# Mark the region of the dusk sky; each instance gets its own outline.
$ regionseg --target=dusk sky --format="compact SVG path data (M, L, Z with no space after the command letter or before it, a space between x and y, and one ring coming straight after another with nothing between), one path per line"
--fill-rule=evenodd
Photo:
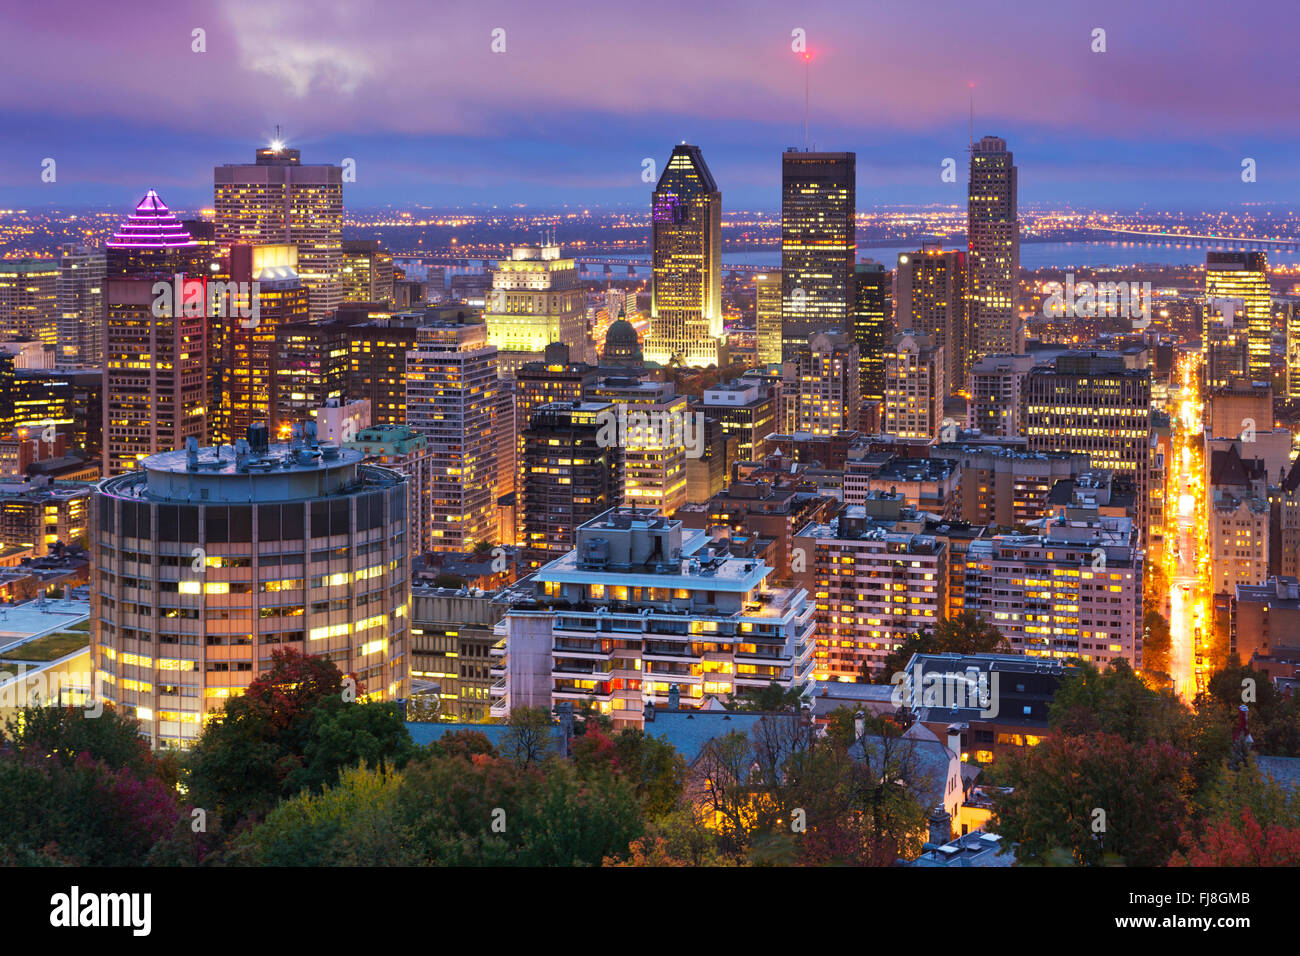
M690 0L590 3L484 0L468 3L236 0L155 4L48 1L8 4L0 17L0 207L131 205L151 186L177 209L211 205L213 164L249 161L278 125L306 162L356 161L357 181L345 188L346 205L647 205L651 186L640 179L644 156L662 164L675 142L699 143L722 189L724 208L779 209L780 150L803 142L803 67L791 48L791 30L803 28L815 57L811 67L811 139L816 147L858 153L858 209L897 203L964 203L969 83L975 83L975 135L1003 135L1016 155L1022 204L1070 202L1102 208L1221 208L1243 202L1292 203L1300 180L1295 38L1300 15L1293 3L1195 1L1137 10L1125 0L928 2L713 3ZM959 163L957 184L939 181L945 156ZM1241 182L1242 158L1257 160L1257 183ZM1092 30L1106 29L1106 53L1090 52ZM41 183L41 162L57 161L57 182ZM505 29L506 53L491 52L493 28ZM206 30L206 53L191 52L193 29Z

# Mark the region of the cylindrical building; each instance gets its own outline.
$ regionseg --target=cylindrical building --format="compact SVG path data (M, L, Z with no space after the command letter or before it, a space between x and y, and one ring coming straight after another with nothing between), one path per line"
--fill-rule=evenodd
M334 660L342 671L356 675L358 698L390 700L408 695L409 606L405 478L393 470L361 464L361 452L299 440L291 445L267 445L265 427L253 426L249 442L200 451L192 439L189 449L148 456L137 471L101 481L93 500L92 647L100 693L127 713L134 713L154 747L186 747L198 736L204 718L268 667L273 650L286 646Z

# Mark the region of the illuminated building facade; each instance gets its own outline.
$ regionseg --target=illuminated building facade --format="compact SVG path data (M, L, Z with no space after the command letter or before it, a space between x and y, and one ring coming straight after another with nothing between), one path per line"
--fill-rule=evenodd
M342 442L342 447L360 452L365 462L390 469L405 477L408 490L407 525L411 557L415 557L431 549L433 486L433 470L428 440L426 436L405 425L367 427L356 432L352 440Z
M892 274L879 263L868 261L855 265L853 325L853 336L859 347L860 384L862 400L869 402L883 403L885 391L885 356L893 340L895 325L892 318L891 297Z
M506 637L505 684L492 705L493 716L504 716L517 706L551 708L562 701L584 702L613 719L615 729L642 727L647 706L674 706L697 710L711 697L719 698L776 685L802 691L808 687L813 648L813 609L803 589L769 587L771 568L760 560L717 554L705 531L684 529L681 523L644 508L618 508L605 513L577 528L576 547L518 586L499 632Z
M614 407L607 403L566 402L541 405L533 410L521 434L523 441L521 504L524 546L534 555L532 559L544 564L574 549L576 529L622 502L622 449L617 445L600 444L601 412L609 413Z
M833 435L841 431L858 429L861 402L860 366L858 345L849 335L818 332L794 352L793 360L785 365L795 379L786 383L785 390L793 408L788 430L816 435Z
M683 144L675 147L653 193L651 237L652 265L650 331L644 347L645 359L659 364L698 367L724 364L721 262L721 195L698 146Z
M422 324L416 328L417 341L406 357L405 382L409 425L428 437L432 469L432 501L428 551L472 551L477 544L497 541L497 431L498 399L497 348L489 344L486 328L481 321L465 323L448 321Z
M931 440L938 437L943 419L944 400L947 394L945 349L928 335L908 329L896 335L890 351L885 354L884 433L898 438Z
M101 481L92 503L91 650L100 694L138 722L143 735L154 748L189 747L198 737L205 720L270 666L272 652L283 647L328 658L358 680L358 699L391 700L408 696L409 579L406 532L407 489L402 477L393 471L361 463L361 453L297 439L292 446L263 444L263 438L222 450L192 447L145 458L136 472Z
M214 443L231 443L247 433L249 426L256 422L272 422L275 395L276 329L282 326L306 322L309 310L308 294L296 274L296 246L250 246L238 244L231 247L230 278L237 283L255 284L258 307L257 316L245 315L248 303L241 300L236 308L227 308L225 316L215 319L222 325L221 400L214 416L212 435Z
M86 543L91 485L59 482L40 486L27 482L2 481L0 485L0 547L15 546L30 548L32 557L42 557L50 553L58 542L68 545L75 542Z
M1034 356L994 354L984 356L971 366L968 379L969 393L967 424L969 428L978 429L982 435L1005 438L1023 437L1025 426L1026 378L1035 364Z
M1138 530L1131 518L1100 515L1096 510L1080 508L1052 521L1042 534L998 534L973 540L966 552L965 609L978 613L1001 630L1016 651L1032 657L1083 658L1103 668L1113 659L1122 658L1135 667L1141 666L1143 554L1137 543Z
M606 378L589 384L584 395L585 402L613 403L618 426L612 436L623 448L624 463L623 504L629 507L648 508L670 517L687 499L686 452L684 441L684 427L672 435L673 429L655 426L674 421L685 427L687 416L691 414L687 398L677 394L672 382L643 382L638 379ZM645 415L645 427L638 427L634 415Z
M994 353L1019 354L1024 352L1024 336L1019 313L1020 238L1018 212L1017 168L1004 139L987 135L972 146L968 200L968 300L971 362Z
M311 320L322 321L343 301L342 269L343 171L339 166L324 164L301 164L300 151L277 144L257 150L254 164L228 164L214 168L214 201L217 244L224 250L237 243L256 245L295 244L298 248L298 273L309 294Z
M389 251L380 247L379 240L343 240L341 244L342 262L340 278L343 301L356 302L395 303L395 274L393 256Z
M771 386L759 379L743 378L704 389L702 402L696 407L708 417L719 422L724 434L737 440L736 460L753 461L761 458L766 437L776 430L777 402ZM695 502L705 499L691 497Z
M1213 593L1234 595L1238 585L1261 585L1267 580L1270 542L1270 506L1267 470L1263 459L1242 456L1243 449L1250 450L1249 444L1233 442L1225 449L1209 451L1209 472L1206 484L1210 577Z
M57 259L24 258L20 259L0 260L0 335L9 336L25 341L35 341L54 346L58 339L58 308L57 287L60 271Z
M758 365L768 365L782 362L783 353L783 330L781 274L778 270L755 276L756 340L756 361Z
M275 329L274 373L272 379L272 434L279 440L288 440L293 424L303 424L314 417L317 409L324 407L332 400L341 402L346 392L350 363L350 325L342 322L311 323L297 322L279 325Z
M57 320L57 340L56 363L59 368L101 367L103 363L102 314L107 263L105 251L76 244L60 245L58 257L58 275L56 280Z
M106 283L105 360L103 407L104 475L111 476L135 469L143 458L183 447L187 438L205 441L209 428L208 349L209 320L204 306L158 309L164 315L155 315L155 281L172 282L171 275L108 278ZM188 277L187 282L202 283L198 277Z
M594 357L586 326L586 294L580 283L576 260L561 257L561 248L554 243L538 247L528 246L514 247L510 259L501 261L493 274L484 314L490 344L497 347L502 377L511 377L520 364L542 360L547 345L557 342L567 345L576 360L585 361Z
M813 598L817 623L814 680L866 681L908 637L923 628L933 628L945 615L949 556L946 541L933 535L890 530L873 525L863 506L846 506L830 522L810 524L794 536L794 548L806 554L806 570L794 575Z
M852 334L854 264L856 256L856 154L849 152L812 152L789 149L782 154L782 290L784 357L789 358L817 331Z
M1234 307L1232 327L1245 327L1249 356L1249 375L1254 380L1271 381L1272 306L1266 253L1235 251L1231 252L1209 251L1206 262L1206 327L1215 315L1222 317L1223 311L1215 302L1221 299L1239 300L1240 305ZM1208 344L1211 338L1207 330L1203 340Z
M1137 520L1145 538L1152 434L1149 369L1126 368L1122 358L1112 355L1079 352L1060 355L1053 366L1033 368L1027 378L1026 434L1030 451L1074 452L1089 455L1094 470L1104 470L1133 479L1137 500Z
M920 251L902 254L898 256L895 324L898 329L913 329L930 336L934 344L945 349L945 380L953 391L965 387L969 365L967 358L966 254L958 250L943 250L939 243L925 243Z

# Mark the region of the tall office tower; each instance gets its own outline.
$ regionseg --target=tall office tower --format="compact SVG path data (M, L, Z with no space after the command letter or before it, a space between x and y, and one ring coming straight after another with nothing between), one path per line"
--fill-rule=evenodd
M641 728L657 705L696 710L711 699L776 685L800 692L807 690L813 652L813 608L802 588L770 588L771 568L760 559L715 555L706 531L684 528L680 522L644 508L614 509L578 527L576 548L545 566L516 588L506 618L505 680L502 695L493 700L492 716L503 716L519 706L550 708L560 701L584 702L614 719L614 729Z
M970 331L969 362L993 353L1016 354L1024 353L1024 335L1019 313L1020 238L1017 205L1017 169L1003 139L987 135L972 147L968 203L968 327Z
M348 328L349 366L346 395L349 400L366 399L371 403L372 424L406 424L409 420L407 407L408 393L403 377L407 362L407 353L417 344L417 328L425 321L422 313L403 313L367 322L355 323Z
M500 544L512 544L516 542L519 523L518 505L519 475L519 439L524 424L518 421L516 414L515 382L511 379L498 378L493 409L492 429L496 467L495 485L496 505L496 527L493 538Z
M361 452L365 462L391 469L405 477L408 490L408 499L406 520L410 555L414 558L429 550L431 544L433 487L433 477L428 438L405 424L364 428L357 431L352 439L341 443L343 448Z
M392 253L380 246L380 240L343 240L341 244L342 261L341 272L342 295L343 301L358 302L395 303L395 273Z
M866 681L907 638L923 628L933 628L945 615L949 554L946 541L934 535L879 528L871 522L863 506L846 506L830 522L809 524L792 539L807 557L805 567L795 575L796 582L817 597L814 680Z
M407 412L410 426L428 436L432 462L433 486L431 545L432 551L470 551L479 543L496 541L497 470L495 429L498 381L496 348L488 343L487 330L481 321L464 323L449 320L424 323L416 329L417 341L406 357Z
M209 425L207 366L209 321L202 308L155 308L154 282L170 282L173 277L164 275L107 278L104 333L106 366L104 376L103 418L104 455L103 472L107 477L137 468L140 461L150 455L183 447L187 438L205 439Z
M832 435L845 430L855 430L859 427L861 402L859 353L857 344L850 335L817 332L795 352L793 361L786 363L786 368L793 377L784 387L792 405L790 430L818 435Z
M631 378L605 378L592 383L584 391L584 401L615 404L615 429L610 436L624 448L623 503L630 507L651 508L665 515L672 515L686 500L686 475L687 439L703 442L703 429L694 427L700 420L690 412L687 397L677 395L673 382L652 382Z
M512 432L515 439L515 450L512 458L516 467L514 486L516 493L516 525L514 534L502 537L506 541L522 540L524 515L522 498L525 482L525 450L523 432L528 426L533 411L546 404L582 402L586 387L597 380L599 373L595 366L573 360L571 350L561 343L552 343L546 347L541 361L524 363L516 369L513 392L515 428Z
M342 671L357 675L361 699L392 700L408 696L409 586L406 531L407 485L397 472L361 463L361 453L328 445L269 445L263 428L250 444L241 440L234 450L188 448L147 457L136 472L102 481L92 499L91 650L100 694L138 722L152 747L189 747L199 735L205 719L270 666L271 651L286 647L334 661Z
M325 319L343 300L342 268L343 168L327 164L301 164L299 151L277 144L257 150L254 164L228 164L214 168L214 194L216 241L223 250L236 243L260 245L291 243L298 246L299 275L310 296L310 318L316 322Z
M781 272L777 270L755 276L756 330L756 360L758 365L778 364L782 361L783 355Z
M1285 333L1285 388L1287 398L1291 400L1300 399L1300 308L1295 300L1279 302L1280 320Z
M102 250L72 243L60 245L56 286L57 314L57 338L56 365L61 368L96 367L103 365L102 316L106 267L106 253Z
M853 336L859 347L861 394L864 401L883 402L885 387L885 355L892 343L895 327L890 306L891 292L891 273L880 263L869 261L855 265L855 280L853 322ZM910 326L896 326L903 329Z
M924 243L920 251L898 256L897 293L895 320L897 329L913 329L931 336L935 344L944 348L946 357L945 377L951 392L965 387L969 368L966 338L966 254L958 250L944 251L939 243Z
M307 321L309 307L308 294L296 274L296 246L254 246L234 244L230 252L230 277L240 290L247 289L256 297L257 313L252 315L252 302L240 292L222 317L213 318L213 324L222 326L222 349L220 366L221 400L213 415L212 434L213 444L229 444L244 436L253 423L271 423L274 418L275 341L277 328Z
M613 411L612 404L575 402L545 404L535 409L521 433L524 440L522 498L523 545L534 555L533 560L544 564L573 550L577 528L621 503L623 491L622 450L618 445L602 445L599 439L603 422L600 413Z
M783 353L787 360L816 332L852 333L854 263L856 256L856 154L849 152L809 152L789 149L782 154L782 269Z
M973 540L966 551L965 609L975 611L1002 631L1015 651L1031 657L1079 657L1104 668L1112 659L1123 658L1133 667L1141 666L1143 555L1134 521L1127 516L1100 515L1096 508L1069 508L1039 534L998 534Z
M1252 379L1249 333L1248 327L1235 312L1235 306L1221 303L1217 306L1210 304L1203 306L1203 324L1202 349L1204 360L1206 389L1226 388L1236 379Z
M1026 378L1026 433L1029 451L1064 451L1088 454L1094 469L1103 469L1132 480L1137 497L1137 521L1142 541L1146 538L1151 436L1150 369L1125 368L1123 358L1113 354L1070 352L1060 355L1053 366L1035 367Z
M1032 355L988 355L973 364L968 372L969 398L967 421L968 428L977 429L984 435L1009 438L1023 437L1025 424L1025 379L1037 360Z
M725 364L721 294L721 195L698 146L683 144L675 147L652 195L651 249L653 260L652 270L650 330L644 350L646 360L665 365L696 367Z
M59 274L59 264L57 259L22 258L0 261L0 335L56 346L58 339L58 313L57 285Z
M541 360L546 347L554 341L567 345L576 361L587 361L595 357L587 331L586 318L586 295L579 278L576 260L562 257L559 244L548 243L543 246L514 246L510 259L501 260L492 277L492 288L488 291L484 318L491 344L497 347L502 377L512 377L520 364Z
M1271 381L1272 306L1266 253L1262 252L1211 252L1206 253L1206 298L1208 307L1205 312L1207 329L1212 316L1224 313L1215 301L1222 299L1240 300L1241 305L1235 307L1231 325L1246 328L1248 341L1250 377L1260 381ZM1207 332L1203 339L1208 343L1210 338Z
M946 370L947 366L945 350L927 335L908 329L896 335L890 352L886 354L885 368L884 433L898 438L931 440L939 436L943 419L944 400L947 394Z
M299 322L276 326L270 425L273 437L286 442L291 435L292 425L305 423L316 416L316 410L325 406L332 400L341 401L346 394L349 371L349 348L351 325L343 322Z

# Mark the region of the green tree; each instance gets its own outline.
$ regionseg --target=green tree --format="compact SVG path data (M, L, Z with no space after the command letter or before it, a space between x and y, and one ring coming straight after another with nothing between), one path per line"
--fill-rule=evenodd
M1016 846L1018 862L1049 865L1062 851L1076 864L1101 866L1116 857L1133 866L1162 866L1175 850L1190 810L1188 795L1191 785L1188 754L1152 738L1136 744L1114 733L1098 733L1083 737L1054 733L1038 745L1007 756L998 776L1011 789L998 795L991 829Z
M502 738L501 749L502 755L525 767L532 766L556 754L556 726L546 708L518 707L511 710L508 720L508 729Z
M875 683L890 683L894 674L902 672L914 654L958 653L963 654L992 653L1006 653L1011 651L1011 645L999 629L974 612L967 611L941 621L932 628L924 628L913 634L908 634L898 648L887 657L884 663L875 673Z

